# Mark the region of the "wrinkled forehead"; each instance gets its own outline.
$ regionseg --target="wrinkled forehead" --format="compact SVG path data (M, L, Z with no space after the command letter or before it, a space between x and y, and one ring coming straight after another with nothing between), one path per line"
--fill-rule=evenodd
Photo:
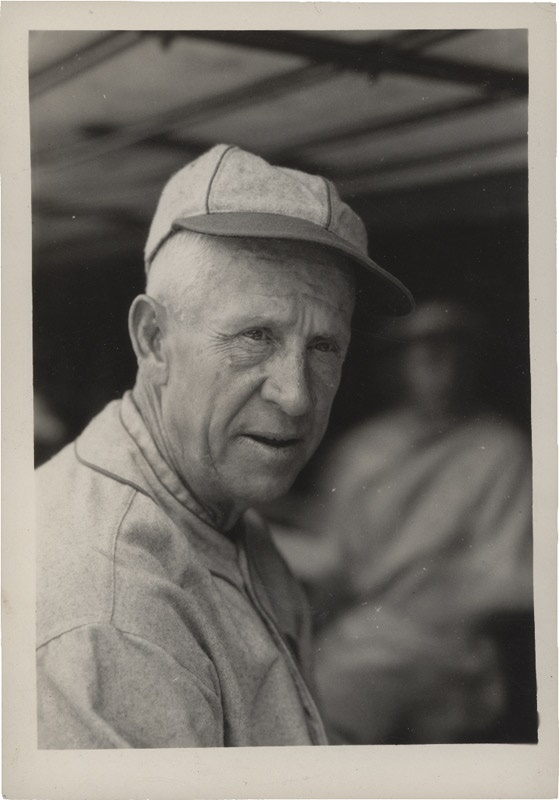
M247 289L255 283L263 286L268 285L271 293L309 285L315 288L318 294L336 294L341 292L347 299L353 301L355 286L354 268L350 261L332 250L311 243L279 240L235 239L224 240L217 239L213 247L213 257L210 267L214 280L228 282L229 276L234 281L247 281Z
M244 304L251 298L258 298L271 305L283 298L297 298L301 301L319 301L346 320L352 313L355 300L353 265L334 251L313 244L276 240L264 240L209 236L179 232L168 241L153 263L148 278L147 292L169 306L180 319L187 316L199 318L217 306L222 307L227 299L236 298Z
M194 282L203 288L214 284L223 285L248 275L273 284L279 281L313 280L325 286L352 292L354 287L354 264L338 252L327 247L308 242L234 237L224 237L195 234L180 231L169 239L152 264L148 278L148 286L157 284L158 288L186 286Z

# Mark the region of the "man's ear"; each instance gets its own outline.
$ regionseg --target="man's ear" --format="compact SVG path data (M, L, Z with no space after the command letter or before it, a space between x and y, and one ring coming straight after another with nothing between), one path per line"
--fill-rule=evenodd
M165 330L165 310L163 306L149 296L142 294L135 298L130 309L128 322L129 326L129 334L139 367L147 368L153 376L160 380L166 380L167 374L167 358L162 342Z

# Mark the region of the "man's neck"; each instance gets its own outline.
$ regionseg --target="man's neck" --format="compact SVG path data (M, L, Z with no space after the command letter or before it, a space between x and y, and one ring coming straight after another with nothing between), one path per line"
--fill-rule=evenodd
M245 509L237 507L234 503L210 503L199 495L174 462L170 449L167 445L159 409L161 405L154 389L138 380L132 391L132 397L154 444L168 467L172 470L212 525L217 529L225 533L231 531L236 525Z

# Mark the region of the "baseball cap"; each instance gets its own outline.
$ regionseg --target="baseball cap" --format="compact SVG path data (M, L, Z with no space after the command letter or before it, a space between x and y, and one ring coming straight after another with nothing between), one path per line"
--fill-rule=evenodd
M145 249L146 272L165 241L180 230L215 236L290 240L315 243L336 251L361 268L356 270L359 316L362 321L364 315L405 315L413 309L414 303L411 293L398 279L369 258L367 250L367 234L362 220L340 197L334 185L323 177L284 167L273 166L260 157L233 145L219 144L188 164L170 178L163 190L151 226Z
M381 338L397 343L406 344L418 341L458 337L473 342L485 340L490 333L485 320L479 311L465 303L450 299L441 298L422 302L417 305L413 312L404 318L392 319L386 322L381 334Z

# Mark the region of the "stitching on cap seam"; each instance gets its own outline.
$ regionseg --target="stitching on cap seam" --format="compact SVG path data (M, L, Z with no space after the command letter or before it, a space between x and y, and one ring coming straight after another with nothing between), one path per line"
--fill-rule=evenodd
M150 255L146 257L145 264L145 273L147 274L155 258L163 246L177 231L172 227L162 238L152 251Z
M324 179L326 187L327 201L328 211L327 220L325 225L325 229L329 229L331 223L332 217L332 212L331 191L330 184L328 180Z
M217 163L213 173L208 184L208 186L205 203L206 213L210 213L209 203L210 195L213 183L216 177L218 171L222 163L224 158L228 152L234 148L234 145L230 145L224 150L219 159Z

